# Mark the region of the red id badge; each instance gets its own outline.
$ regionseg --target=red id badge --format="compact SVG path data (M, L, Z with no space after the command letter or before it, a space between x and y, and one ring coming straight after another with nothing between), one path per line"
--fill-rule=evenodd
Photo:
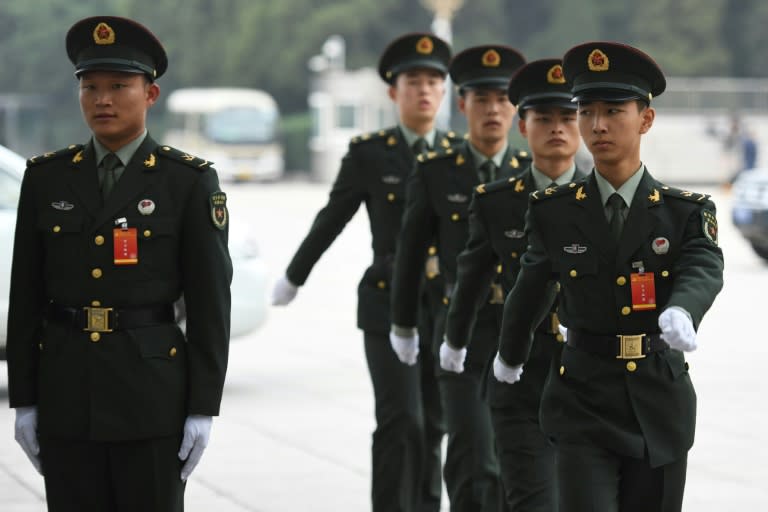
M113 230L114 248L114 265L132 265L138 263L137 228L116 228Z
M655 284L653 271L646 273L633 273L630 275L632 298L632 307L633 311L652 310L656 309Z

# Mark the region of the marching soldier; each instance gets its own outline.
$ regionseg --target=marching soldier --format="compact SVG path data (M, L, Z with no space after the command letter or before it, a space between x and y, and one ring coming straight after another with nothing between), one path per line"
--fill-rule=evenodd
M440 361L443 369L456 372L461 370L477 312L482 308L496 274L500 274L504 296L511 290L520 268L520 258L528 246L524 228L529 194L535 190L547 191L585 176L573 163L580 141L576 118L576 105L571 102L570 88L565 80L560 59L544 59L528 63L515 73L509 84L509 100L518 108L520 133L527 139L532 158L530 166L516 177L478 186L470 206L468 242L457 263L457 285L450 304L446 326L445 340L440 350ZM554 308L535 330L535 342L521 382L514 387L498 383L488 371L487 388L505 497L510 510L550 512L557 509L554 449L539 427L539 405L542 391L552 360L560 353L562 337L559 333L557 316Z
M441 272L445 279L447 305L456 281L456 258L465 245L468 234L468 207L472 192L478 184L500 178L508 178L520 171L519 152L509 147L507 137L516 110L507 97L506 89L510 77L525 61L515 49L497 45L485 45L465 50L453 59L450 69L451 78L459 87L459 108L467 118L469 129L468 139L455 147L429 153L419 159L420 163L409 181L403 225L395 261L392 300L392 329L390 341L400 360L407 365L415 364L420 351L417 333L418 276L424 264L423 254L431 240L437 240ZM462 374L442 373L438 379L449 438L444 473L452 511L474 511L497 510L501 500L489 407L482 400L480 392L483 368L495 351L502 297L492 294L490 286L483 297L487 305L479 312L477 325L472 334L473 344L468 356L467 371ZM444 327L444 312L436 330L441 340ZM431 351L421 356L431 358Z
M28 162L19 202L11 282L8 337L9 404L16 409L16 438L38 471L44 476L48 510L87 512L111 510L182 511L185 481L199 461L210 434L212 418L219 413L228 355L232 267L227 247L229 213L212 164L156 142L146 133L145 116L160 94L156 80L166 71L167 59L161 43L144 26L122 17L100 16L78 21L67 32L66 50L75 67L81 110L93 137L86 143L33 158ZM182 296L186 299L186 335L174 321L173 303Z
M695 422L695 395L683 353L696 349L696 329L722 287L723 257L718 245L715 205L707 195L671 188L654 179L640 159L640 140L652 127L656 112L649 103L665 89L665 77L652 58L639 50L619 43L589 42L570 49L563 58L563 69L578 107L579 130L596 163L589 177L550 191L532 193L527 227L529 247L522 259L520 275L505 304L499 355L494 364L495 377L511 384L519 379L531 351L531 332L548 309L554 282L560 282L559 316L568 333L559 365L554 366L542 397L541 420L543 431L556 442L561 512L603 510L680 512L686 475L687 453L693 443Z
M435 375L437 364L433 358L425 358L418 367L405 367L398 362L388 344L390 277L403 210L406 180L415 165L415 156L425 151L446 147L457 141L452 133L444 133L435 129L435 117L445 92L445 79L451 55L448 44L431 34L415 33L396 38L384 51L379 61L379 75L389 86L389 96L398 108L399 125L378 132L353 138L331 191L328 203L318 214L309 232L291 261L284 276L274 285L273 304L287 305L307 279L312 268L364 202L368 211L373 245L373 263L366 271L358 287L358 327L363 330L366 357L374 389L377 427L373 435L372 460L372 499L374 512L423 511L439 511L441 496L441 443L444 432L441 407ZM430 314L427 295L423 293L420 313L426 317ZM423 284L425 276L417 276L416 284ZM428 342L432 334L423 333L424 341Z

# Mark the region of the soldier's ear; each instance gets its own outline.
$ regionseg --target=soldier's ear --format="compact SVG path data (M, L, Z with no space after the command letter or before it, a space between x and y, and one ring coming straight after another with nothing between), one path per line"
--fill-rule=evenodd
M640 134L644 134L649 131L655 119L655 108L648 106L640 112L642 120L640 130Z
M156 102L159 97L160 93L160 89L159 85L155 82L150 82L147 88L147 106L152 106Z

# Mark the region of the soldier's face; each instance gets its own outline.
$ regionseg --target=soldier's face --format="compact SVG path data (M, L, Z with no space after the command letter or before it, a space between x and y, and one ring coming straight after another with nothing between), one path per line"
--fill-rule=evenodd
M516 110L509 100L505 90L489 89L473 89L465 92L463 96L460 96L458 102L460 111L466 116L468 125L470 139L474 141L492 144L506 138L511 127Z
M445 80L442 74L434 70L428 69L413 69L399 74L394 84L389 89L389 95L398 108L400 119L405 125L410 127L433 122L435 118L445 92Z
M624 102L609 102L597 101L578 104L578 123L580 133L588 150L592 153L596 166L614 165L628 159L639 160L640 144L641 136L649 130L655 117L655 110L650 107L641 108L637 101L632 100Z
M159 97L159 86L154 83L149 83L144 76L140 74L105 71L91 71L81 75L79 85L79 96L81 109L86 122L96 138L109 149L113 151L118 149L139 136L145 128L147 110Z
M577 152L580 142L576 110L552 106L538 106L526 109L523 113L518 125L520 132L527 140L535 161L546 160L553 160L572 159Z

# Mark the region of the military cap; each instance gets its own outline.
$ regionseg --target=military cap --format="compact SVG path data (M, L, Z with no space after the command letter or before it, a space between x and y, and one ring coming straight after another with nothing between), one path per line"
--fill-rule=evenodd
M97 16L80 20L71 27L66 36L66 49L69 59L75 66L75 76L79 77L82 73L93 70L104 70L146 74L151 81L160 77L167 69L167 57L163 46L151 31L142 25L130 19L112 16Z
M389 44L380 57L378 69L380 77L389 84L393 84L398 74L411 69L419 68L434 69L444 75L447 74L449 64L451 57L451 52L449 44L431 33L410 33L397 38Z
M462 90L481 88L489 88L506 90L511 77L515 71L525 64L525 58L516 50L508 46L496 45L484 45L469 48L456 55L451 62L450 69L450 76L453 82Z
M564 76L562 66L562 60L552 58L533 61L518 69L509 82L508 95L511 103L521 111L527 108L541 105L556 106L575 109L576 105L571 102L571 89Z
M563 68L566 80L572 85L573 101L624 101L639 99L648 102L654 97L659 95L665 90L666 82L663 72L651 57L638 49L624 44L613 42L588 42L576 46L567 51L563 59Z

